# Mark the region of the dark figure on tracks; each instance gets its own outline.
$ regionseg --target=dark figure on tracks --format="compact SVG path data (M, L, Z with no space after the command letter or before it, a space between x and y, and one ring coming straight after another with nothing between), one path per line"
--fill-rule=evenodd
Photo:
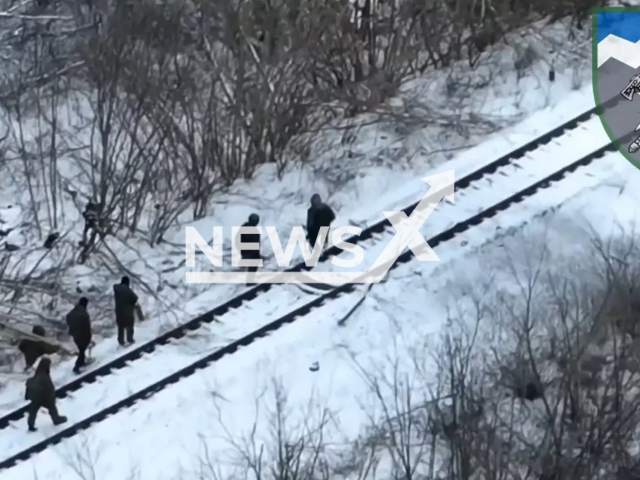
M241 243L261 244L261 237L260 233L242 233L239 235ZM241 258L249 260L257 260L261 259L260 249L255 250L246 248L241 251ZM242 227L257 227L260 220L260 216L254 213L249 216L248 221L243 224ZM244 269L249 272L256 272L258 268L257 266L249 266Z
M261 241L261 237L260 233L240 233L236 241L246 244L248 243L253 244L257 244L260 248ZM244 260L258 260L262 258L259 247L257 250L246 248L240 251L241 257ZM243 224L242 227L257 227L260 220L259 214L254 213L249 216L248 221ZM243 268L247 272L255 272L258 270L258 266L248 266ZM249 282L247 286L255 285Z
M135 313L137 309L138 296L133 291L130 287L130 282L129 277L122 277L121 283L113 286L114 293L116 321L118 333L117 334L118 342L121 346L125 346L125 334L126 336L126 342L130 344L134 343L134 333Z
M309 242L312 249L314 248L321 227L330 227L332 222L335 220L335 215L333 211L326 203L322 202L321 198L318 194L314 194L311 198L311 206L308 210L307 219L307 239ZM329 232L327 232L327 238L329 238Z
M36 431L35 423L39 409L43 408L47 409L54 424L57 425L67 422L67 418L59 414L56 405L56 400L55 389L50 374L51 360L45 356L40 361L36 369L34 376L27 380L26 386L25 399L31 402L28 408L28 427L29 431Z
M86 351L91 343L92 335L90 317L87 310L88 302L88 298L82 297L74 308L67 314L66 319L69 329L69 333L72 337L78 349L78 355L73 372L77 374L80 373L80 369L86 365Z
M55 353L59 350L59 347L50 344L45 341L40 341L29 339L23 339L17 348L23 353L25 360L25 371L31 368L40 357L44 355L49 355ZM46 334L45 329L41 326L37 325L32 328L32 333L37 336L44 338Z

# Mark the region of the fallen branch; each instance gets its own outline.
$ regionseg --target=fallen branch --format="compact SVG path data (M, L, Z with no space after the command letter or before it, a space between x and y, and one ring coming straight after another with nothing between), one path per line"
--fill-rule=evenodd
M344 326L346 322L364 302L368 294L371 290L374 284L370 284L367 288L363 296L362 297L347 314L347 315L336 323L340 326Z

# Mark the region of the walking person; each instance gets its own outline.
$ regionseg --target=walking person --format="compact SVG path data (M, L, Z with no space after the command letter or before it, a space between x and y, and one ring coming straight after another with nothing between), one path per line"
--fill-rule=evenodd
M93 201L89 201L86 206L82 214L85 222L83 231L83 235L82 240L80 246L87 246L88 236L89 232L91 231L95 232L97 230L98 212L98 206Z
M54 424L57 425L67 422L67 417L60 415L57 409L55 390L50 374L51 361L48 357L44 357L40 361L36 369L34 376L27 380L26 385L25 399L31 402L28 408L28 419L27 417L28 428L30 432L36 432L35 423L39 409L43 408L47 409Z
M113 286L115 305L115 312L116 318L118 343L123 346L134 343L134 333L135 313L137 309L138 296L133 291L130 287L130 279L126 276L121 278L121 283Z
M86 351L91 343L92 335L90 317L87 310L88 300L86 297L82 297L74 308L66 316L67 325L69 326L69 333L72 337L78 349L78 356L73 370L75 374L80 374L80 369L86 366Z
M321 227L330 227L332 222L335 220L335 214L331 208L326 203L322 202L321 198L318 194L314 194L311 198L311 205L308 210L307 217L307 238L313 251ZM327 239L329 235L329 232L327 232Z
M257 232L255 233L241 233L238 235L240 243L247 244L257 244L260 248L261 240L261 234ZM246 248L240 251L241 257L244 260L257 260L261 259L261 254L260 249L248 249ZM257 227L260 221L259 215L253 212L248 218L247 222L243 223L242 227ZM259 268L256 266L248 266L243 268L247 272L256 272ZM252 283L247 283L248 286L253 285Z

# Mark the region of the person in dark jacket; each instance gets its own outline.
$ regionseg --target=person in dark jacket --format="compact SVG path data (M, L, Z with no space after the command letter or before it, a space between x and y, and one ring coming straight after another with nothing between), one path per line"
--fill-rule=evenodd
M261 243L261 234L257 232L255 233L240 233L238 236L237 241L243 243L258 244L259 247ZM258 260L262 258L261 256L260 249L256 250L244 248L246 249L240 251L241 257L242 259L253 260ZM248 221L243 224L242 227L257 227L260 221L259 214L253 213L249 216ZM243 271L250 272L255 272L258 270L258 266L245 266ZM249 282L245 285L249 286L254 285L254 283Z
M43 408L47 409L54 424L57 425L67 422L67 418L59 414L56 405L56 398L55 389L50 374L51 360L45 356L40 361L36 369L34 376L27 380L26 386L25 399L31 402L28 408L28 427L29 431L36 431L35 423L39 409Z
M239 235L241 243L252 243L260 245L261 243L261 237L260 233L242 233ZM250 259L252 260L261 259L260 250L245 249L240 251L242 259ZM242 227L254 227L258 226L260 219L259 214L254 213L249 216L248 221L243 224ZM246 271L251 272L256 272L258 268L257 266L248 266L250 267L245 267Z
M311 198L311 204L307 214L307 238L313 250L321 227L330 227L332 222L335 220L335 215L332 209L326 204L322 202L321 198L318 194L314 194Z
M125 333L127 343L131 344L134 343L134 332L135 314L138 297L130 287L130 282L129 277L125 276L121 278L121 283L113 286L114 293L116 321L118 332L118 342L121 346L125 346Z
M25 360L25 371L31 368L40 357L44 355L49 355L55 353L59 350L59 347L50 344L45 341L38 341L30 339L23 339L18 346L18 349L23 353ZM33 334L44 338L46 334L45 329L41 326L37 325L32 328Z
M97 228L98 212L98 206L93 201L89 201L86 206L82 214L84 218L85 222L82 240L81 245L86 245L89 231L93 230L94 232Z
M77 374L80 373L80 369L86 365L86 351L91 342L92 336L90 317L87 310L88 302L88 298L82 297L74 308L67 314L66 319L69 330L69 334L72 336L78 350L78 355L73 372Z

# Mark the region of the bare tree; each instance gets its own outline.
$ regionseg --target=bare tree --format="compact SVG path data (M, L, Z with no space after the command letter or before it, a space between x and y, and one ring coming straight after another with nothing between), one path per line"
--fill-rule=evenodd
M270 387L265 388L256 398L256 415L252 429L239 438L225 423L222 410L217 402L218 417L217 422L225 433L225 437L231 449L226 465L234 470L233 479L236 475L257 480L289 480L328 479L329 475L325 433L332 420L331 412L311 400L300 422L291 420L292 413L287 403L287 396L280 381L274 378ZM203 441L204 453L200 463L199 473L202 479L216 480L230 478L221 474L218 457L214 458L209 456L207 444ZM265 406L267 395L272 395L273 407Z

